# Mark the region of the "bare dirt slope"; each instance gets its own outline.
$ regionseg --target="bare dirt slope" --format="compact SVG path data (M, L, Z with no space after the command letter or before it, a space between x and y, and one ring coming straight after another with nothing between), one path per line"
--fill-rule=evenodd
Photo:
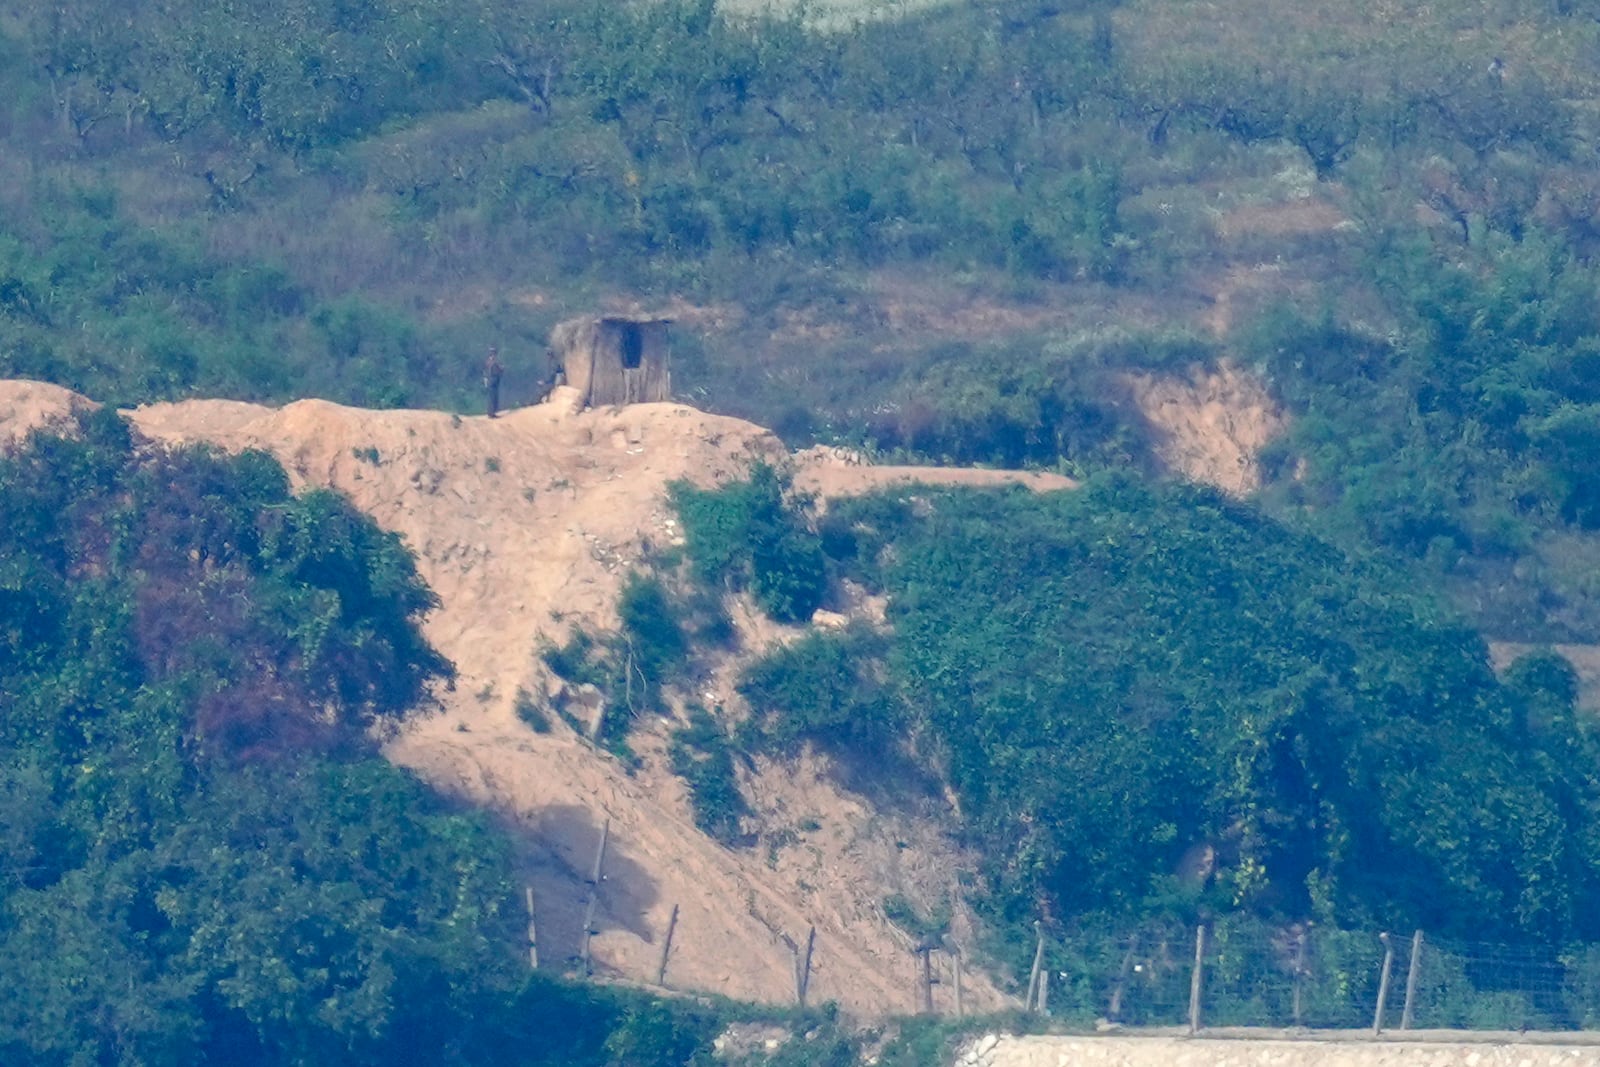
M1253 375L1225 362L1211 370L1194 369L1187 378L1138 374L1127 376L1135 402L1158 436L1157 453L1166 468L1192 480L1214 485L1236 496L1246 496L1260 487L1261 475L1257 457L1264 446L1284 428L1286 419L1262 382Z
M695 830L681 784L648 755L659 750L663 724L644 724L646 767L632 775L558 722L551 733L535 734L513 711L519 689L542 699L550 680L537 652L543 638L561 639L572 625L611 627L620 583L631 563L678 536L663 491L675 478L710 483L737 474L751 456L781 457L782 444L759 426L669 403L577 412L561 391L552 401L491 420L426 411L365 411L311 399L274 409L236 402L199 400L146 406L128 413L141 432L155 441L264 449L278 458L298 487L332 486L409 544L442 605L426 619L426 634L460 672L437 714L415 722L388 747L388 755L437 786L495 809L517 828L538 907L542 966L565 969L578 951L588 870L602 825L609 822L610 842L592 951L596 974L653 984L671 908L680 908L667 985L779 1003L794 999L792 946L817 928L811 1000L836 1000L852 1014L873 1015L912 1008L913 967L909 940L882 915L885 898L900 893L928 908L951 893L962 858L927 820L880 810L834 783L825 764L813 757L765 770L747 782L763 834L756 848L728 850ZM85 402L64 389L29 382L0 382L0 443ZM821 454L798 461L798 480L825 496L918 477L904 468L881 471ZM1003 998L981 975L968 975L965 991L974 1007L998 1007ZM986 472L964 480L1006 480Z

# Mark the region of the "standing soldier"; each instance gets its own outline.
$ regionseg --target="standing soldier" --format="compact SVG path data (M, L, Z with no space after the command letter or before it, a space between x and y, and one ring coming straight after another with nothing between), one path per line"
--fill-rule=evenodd
M498 414L500 383L504 368L498 359L496 346L489 346L488 356L484 366L484 383L487 393L487 414L491 420Z

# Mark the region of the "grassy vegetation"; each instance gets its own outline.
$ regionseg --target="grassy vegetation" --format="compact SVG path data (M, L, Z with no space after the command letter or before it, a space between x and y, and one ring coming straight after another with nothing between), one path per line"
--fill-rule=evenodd
M1594 336L1581 314L1530 328L1528 312L1582 290L1600 236L1591 168L1598 27L1583 4L1390 4L1383 19L1336 4L1256 0L1222 20L1183 0L1061 5L1022 0L981 4L851 8L869 19L843 32L834 6L721 16L714 5L439 4L416 0L262 11L140 4L108 23L86 1L13 12L0 27L5 106L0 107L0 373L49 378L119 403L200 393L280 400L308 392L357 403L474 409L477 353L492 340L512 359L508 403L536 395L545 331L560 316L614 299L682 309L677 383L688 399L773 425L797 443L824 437L899 456L1092 470L1150 466L1151 430L1121 394L1123 370L1227 358L1261 369L1305 424L1277 453L1278 501L1341 536L1406 552L1500 635L1536 639L1600 634L1570 561L1584 529L1593 408L1576 379L1497 369L1494 346L1578 351ZM1415 382L1426 377L1479 381L1485 404L1439 419ZM1476 356L1440 346L1432 323L1475 316L1500 301ZM1387 518L1394 486L1436 513L1420 525ZM1318 341L1283 326L1297 314L1333 346L1313 362L1280 354ZM1228 279L1265 263L1273 280L1234 299ZM1501 468L1493 487L1428 473L1465 467ZM1332 214L1299 231L1283 222L1311 202ZM1211 301L1226 301L1227 329L1207 331ZM1323 448L1314 432L1366 450Z
M683 524L686 552L694 571L704 585L735 592L748 590L760 607L774 620L791 623L808 621L823 601L825 573L820 543L803 513L803 502L795 493L788 473L760 460L750 467L749 477L720 490L702 490L682 481L671 486L670 496Z
M671 770L688 784L696 825L711 838L731 847L743 837L742 819L750 811L739 790L734 761L735 751L725 726L703 708L691 707L688 724L673 731L669 748Z
M739 685L752 715L736 737L743 747L781 758L806 742L880 768L900 763L902 788L920 775L940 783L959 801L959 831L983 858L973 899L996 932L992 950L1024 970L1035 919L1056 932L1061 969L1084 979L1062 991L1063 1010L1094 1012L1089 976L1108 973L1122 949L1108 931L1188 929L1199 919L1220 923L1241 946L1270 944L1269 931L1309 919L1328 931L1330 960L1345 950L1340 929L1411 928L1514 941L1550 951L1598 936L1586 910L1600 825L1594 728L1577 714L1574 671L1555 655L1529 655L1497 678L1480 636L1434 598L1408 590L1396 564L1380 555L1354 555L1208 490L1162 489L1125 475L1096 478L1078 492L899 490L832 504L820 536L831 574L888 594L889 628L807 633L748 666ZM1489 1009L1496 991L1463 975L1445 995L1463 1014ZM932 936L947 920L891 898L885 911L916 936ZM1207 847L1216 869L1200 879L1179 877L1184 855ZM1537 1008L1566 1020L1583 1010L1580 998ZM716 493L729 508L752 491L748 482Z
M941 461L1154 473L1152 430L1126 400L1126 373L1236 362L1263 376L1293 421L1268 452L1260 510L1114 478L1069 501L949 495L922 516L892 495L849 504L815 527L775 470L718 495L678 489L693 568L710 590L747 589L775 619L805 621L842 571L891 595L896 632L808 637L748 672L742 686L759 711L748 743L898 744L962 796L999 926L1032 920L1042 898L1064 915L1187 914L1203 907L1439 926L1483 913L1507 936L1549 942L1598 936L1582 911L1595 855L1590 740L1558 665L1531 661L1502 680L1487 670L1477 631L1520 640L1600 640L1600 445L1597 128L1600 34L1593 3L1245 1L1225 11L1189 0L891 5L831 4L725 16L717 4L382 0L351 4L223 5L65 1L0 10L0 374L47 378L119 404L200 394L475 409L477 355L493 340L508 357L507 404L534 396L547 328L561 316L619 302L671 309L680 321L675 382L696 403L771 423L796 444L819 438ZM607 743L623 747L632 716L664 707L663 686L695 674L695 642L729 637L716 597L641 577L623 597L623 628L549 653L558 673L602 686L617 709ZM297 697L401 702L414 671L363 673L352 647L387 641L393 663L432 664L398 626L341 645L306 644L261 682ZM317 551L313 529L356 556L385 550L325 499L295 506L258 561L291 612L290 581L360 580ZM676 751L711 828L731 836L738 817L722 736L695 722ZM1161 881L1183 846L1220 839L1230 881L1196 897ZM72 614L13 575L7 618ZM193 668L208 686L227 674L228 650L203 645ZM230 703L219 689L205 706L232 723L282 701ZM21 529L20 560L52 541L42 518ZM314 671L331 655L353 675Z

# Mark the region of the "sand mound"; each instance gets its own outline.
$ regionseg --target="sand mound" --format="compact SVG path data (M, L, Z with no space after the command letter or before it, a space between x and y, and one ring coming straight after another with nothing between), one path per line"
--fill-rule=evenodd
M570 625L610 626L619 576L651 546L669 543L675 535L662 497L667 483L678 478L710 483L736 473L752 455L782 455L777 439L756 426L667 403L574 414L553 403L511 412L494 421L429 411L367 411L306 399L276 410L225 401L194 401L146 406L129 413L142 432L161 441L208 441L230 449L259 448L274 453L297 485L332 486L407 541L442 605L428 620L428 635L461 671L460 688L485 695L484 708L507 709L519 685L526 685L539 634L561 637Z
M437 714L415 722L389 746L388 755L439 787L492 807L517 828L536 901L542 966L564 970L579 951L590 867L602 826L609 823L609 844L591 955L597 975L654 984L671 909L680 911L665 983L778 1004L794 1000L793 947L817 927L811 1001L835 1000L852 1014L875 1015L913 1008L913 960L908 939L884 919L881 905L893 893L930 904L952 893L960 857L929 822L882 812L835 784L817 759L767 769L748 782L763 831L756 849L726 850L694 829L681 784L648 756L659 751L664 724L645 724L638 746L648 759L634 776L559 723L549 734L535 734L514 713L519 690L542 698L550 681L537 653L542 639L561 639L573 625L612 627L620 582L635 560L678 537L664 489L677 478L707 485L741 472L751 457L782 457L782 443L761 427L670 403L575 413L565 391L551 401L492 420L427 411L364 411L310 399L276 409L229 401L201 400L146 406L127 413L143 434L157 441L263 449L280 460L297 487L331 486L407 542L442 605L426 619L426 634L460 672ZM827 497L917 479L989 484L1013 479L999 472L937 472L867 467L820 452L797 458L797 482ZM0 382L0 442L13 439L84 401L64 389L27 382ZM981 975L969 974L965 988L973 1008L998 1007L1003 999ZM1032 476L1017 479L1041 488L1071 485L1066 479Z
M47 383L22 380L6 381L0 389L0 447L23 439L34 430L68 418L76 408L90 404L87 400L68 389Z

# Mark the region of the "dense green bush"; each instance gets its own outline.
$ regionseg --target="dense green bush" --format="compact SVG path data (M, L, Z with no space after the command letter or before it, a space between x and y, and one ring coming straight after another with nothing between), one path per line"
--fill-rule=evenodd
M882 658L888 642L868 628L857 628L841 633L812 632L753 663L742 673L738 690L750 704L753 716L748 728L760 745L775 751L792 751L794 743L804 738L856 753L883 752L892 743L902 718L884 682Z
M619 594L618 611L623 631L631 640L637 655L643 663L665 668L683 658L688 651L687 638L661 580L655 576L635 572L628 575Z
M768 616L782 622L807 621L821 604L826 587L826 572L820 543L806 514L809 502L795 494L788 474L762 460L752 464L746 478L712 490L702 490L682 481L671 486L671 499L683 523L687 554L701 582L749 591Z
M854 747L910 732L921 757L959 796L967 832L985 846L990 905L1001 920L1031 921L1041 899L1054 914L1192 915L1201 907L1300 917L1324 907L1329 921L1461 930L1464 915L1493 924L1494 936L1546 939L1589 935L1581 901L1592 885L1585 857L1600 808L1580 768L1596 757L1572 718L1572 682L1544 661L1529 661L1503 686L1489 668L1481 640L1435 604L1402 591L1387 566L1347 555L1205 490L1156 490L1127 479L1105 479L1077 493L924 492L921 506L858 504L848 529L858 558L894 546L878 567L890 597L891 637L811 635L748 668L741 687L766 731L849 739ZM1218 853L1217 897L1172 895L1169 879L1186 851L1201 843Z

